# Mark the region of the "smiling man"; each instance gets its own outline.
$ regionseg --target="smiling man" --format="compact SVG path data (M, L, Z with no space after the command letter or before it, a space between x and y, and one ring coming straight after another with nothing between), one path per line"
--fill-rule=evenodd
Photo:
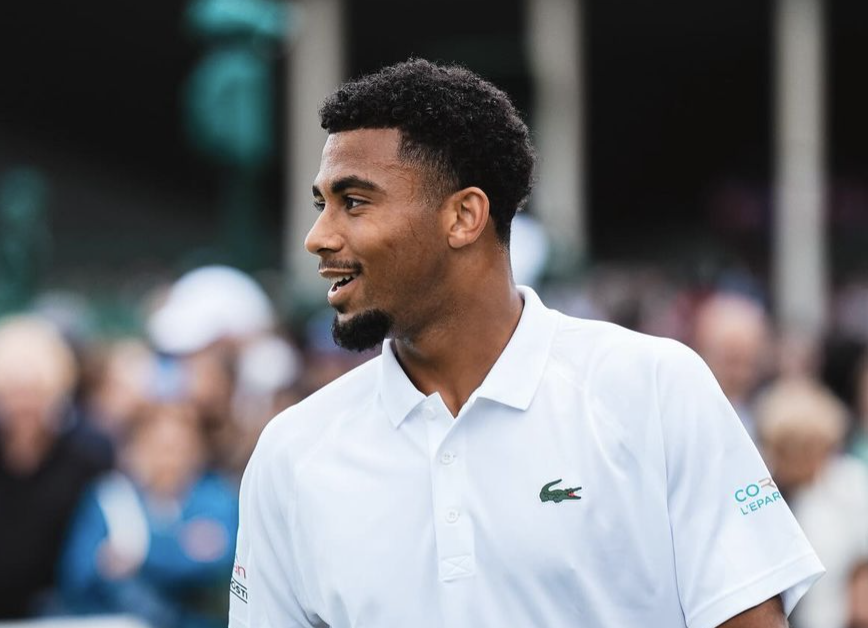
M513 284L509 260L510 222L531 191L534 158L527 128L504 93L464 68L411 60L342 86L320 109L328 136L312 191L318 217L305 247L320 258L320 274L329 281L328 300L336 312L333 330L337 344L359 351L381 344L383 353L280 415L268 425L244 476L237 560L232 579L230 628L490 628L715 628L777 628L823 569L782 499L763 500L777 489L745 431L704 363L685 346L602 323L575 319L546 308L532 290ZM763 508L743 509L742 496L763 501Z

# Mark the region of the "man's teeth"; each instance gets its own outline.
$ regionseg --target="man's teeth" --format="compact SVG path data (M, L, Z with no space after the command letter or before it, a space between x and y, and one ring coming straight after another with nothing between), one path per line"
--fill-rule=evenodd
M348 275L339 277L334 280L332 286L332 290L336 290L336 289L345 285L354 279L356 275Z

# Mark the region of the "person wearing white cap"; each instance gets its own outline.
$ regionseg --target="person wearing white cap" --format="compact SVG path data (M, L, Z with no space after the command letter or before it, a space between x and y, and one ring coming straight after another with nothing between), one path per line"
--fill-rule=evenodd
M787 615L823 569L771 479L757 451L702 360L680 343L634 333L610 324L573 319L545 307L531 289L515 286L509 264L510 221L530 193L534 160L528 132L505 93L464 68L411 60L346 84L326 100L319 114L328 135L312 193L319 217L305 240L307 249L320 257L320 274L331 283L327 299L336 312L333 337L344 347L361 350L383 342L381 354L281 414L266 427L242 481L239 537L231 585L230 628L498 627L521 628L782 628Z
M227 266L214 265L197 268L183 275L170 289L166 300L148 319L149 336L157 349L167 354L180 355L193 353L223 339L242 340L269 330L275 324L275 317L271 303L265 292L252 278L241 271Z

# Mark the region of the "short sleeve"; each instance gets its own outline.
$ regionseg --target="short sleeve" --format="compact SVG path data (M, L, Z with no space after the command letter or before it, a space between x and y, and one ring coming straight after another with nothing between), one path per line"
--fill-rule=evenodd
M283 498L287 493L276 485L274 470L270 468L268 433L264 432L243 476L240 492L240 512L235 561L230 584L229 628L315 628L305 614L298 596L291 542Z
M739 613L780 594L787 615L824 570L769 473L758 452L707 366L691 349L673 341L664 341L657 368L658 409L665 451L668 505L680 599L688 628L714 628Z

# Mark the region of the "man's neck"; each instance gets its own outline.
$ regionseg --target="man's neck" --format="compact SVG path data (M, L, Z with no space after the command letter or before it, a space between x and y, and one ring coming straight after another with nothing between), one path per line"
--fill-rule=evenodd
M397 338L393 344L396 356L408 377L420 392L428 395L438 392L453 416L457 415L470 396L481 384L509 342L519 322L523 307L522 297L509 278L505 277L498 285L490 284L483 290L461 296L459 306L449 315L433 324L417 337L410 339Z

